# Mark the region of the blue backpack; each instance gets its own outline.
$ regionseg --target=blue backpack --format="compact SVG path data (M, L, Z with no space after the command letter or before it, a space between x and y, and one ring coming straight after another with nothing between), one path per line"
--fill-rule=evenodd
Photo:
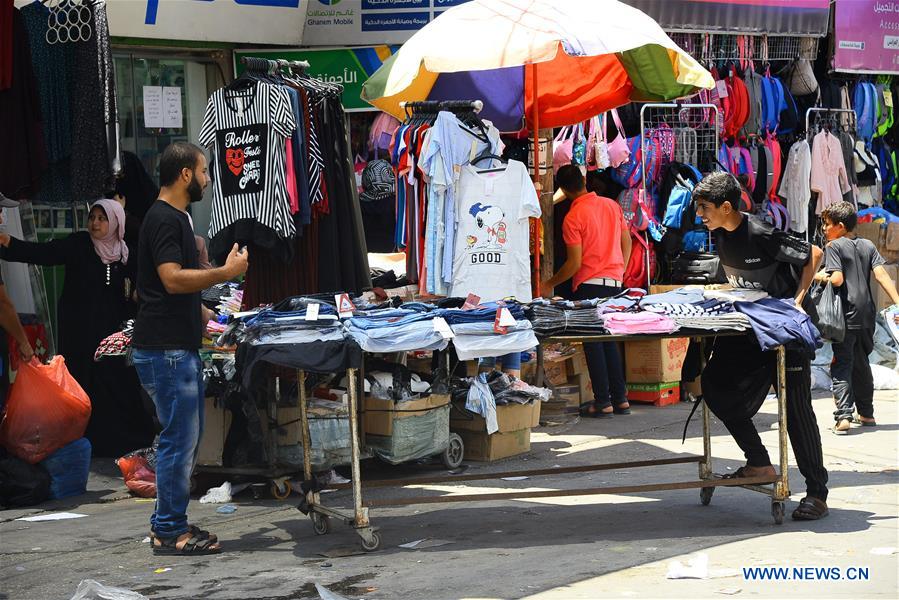
M674 185L668 199L667 207L663 219L663 226L671 228L680 229L682 225L682 218L685 211L690 204L692 197L692 192L695 182L689 178L684 178L678 177L676 186ZM696 168L691 165L684 165L691 170L696 182L702 179L702 175Z

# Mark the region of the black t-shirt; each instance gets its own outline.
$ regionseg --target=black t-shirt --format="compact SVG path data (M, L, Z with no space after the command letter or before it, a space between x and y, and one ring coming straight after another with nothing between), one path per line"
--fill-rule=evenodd
M839 238L830 242L825 249L825 269L829 274L838 271L842 272L844 279L843 285L837 289L842 301L844 314L848 329L869 329L874 327L875 317L875 307L870 288L870 279L872 270L886 263L872 242L866 239Z
M137 271L137 286L140 304L133 335L132 343L135 348L159 350L198 349L202 343L201 293L180 294L168 294L157 272L158 265L166 263L178 263L185 269L199 269L199 259L193 232L187 214L158 199L151 206L144 218L140 235Z
M732 232L721 229L714 230L714 235L717 251L729 282L733 287L763 290L773 297L784 298L795 296L797 290L802 268L811 258L811 246L807 241L777 229L759 217L744 213L740 226Z

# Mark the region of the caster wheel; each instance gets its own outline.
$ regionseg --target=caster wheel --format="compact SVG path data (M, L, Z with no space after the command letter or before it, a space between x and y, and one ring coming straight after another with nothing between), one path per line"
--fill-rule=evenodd
M291 492L291 488L286 481L271 481L270 492L273 497L279 500L285 500L289 496Z
M329 533L331 528L330 523L330 518L326 516L316 513L312 513L311 516L314 533L317 535L324 535Z
M457 433L450 433L448 446L442 455L442 461L445 467L450 470L458 468L462 463L464 455L464 444L462 439Z
M701 488L700 493L700 497L702 505L706 506L710 504L714 493L715 487L708 487L706 488Z
M775 523L779 525L783 523L785 514L785 503L778 501L772 501L772 505L771 510L773 518Z
M372 539L370 544L365 538L362 538L361 543L363 549L368 552L372 552L377 550L380 546L381 541L378 533L376 532L371 533Z

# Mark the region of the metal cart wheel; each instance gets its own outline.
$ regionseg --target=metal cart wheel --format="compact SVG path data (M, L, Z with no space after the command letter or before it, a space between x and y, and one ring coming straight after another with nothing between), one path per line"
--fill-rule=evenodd
M712 499L715 489L714 487L705 487L700 489L700 497L702 505L707 506L709 505Z
M291 488L286 480L272 480L270 488L270 492L273 497L279 500L284 500L290 496Z
M459 467L462 463L464 456L464 444L462 439L457 433L450 433L448 445L441 458L445 467L452 470Z
M785 503L781 501L772 501L771 510L773 518L775 523L779 525L783 523L785 514Z
M371 532L371 542L367 541L363 536L361 539L361 544L363 549L367 552L373 552L377 550L380 546L381 540L379 534L376 532Z
M330 521L330 517L313 512L310 514L315 535L325 535L329 533L331 528Z

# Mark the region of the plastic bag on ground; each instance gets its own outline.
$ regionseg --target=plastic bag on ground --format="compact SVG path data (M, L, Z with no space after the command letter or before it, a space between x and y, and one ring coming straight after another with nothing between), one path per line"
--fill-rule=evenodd
M46 469L40 465L31 465L17 457L9 456L3 456L0 460L0 507L11 507L32 506L43 502L50 497L51 478ZM0 454L3 454L2 448Z
M0 424L0 443L12 454L32 464L39 462L58 449L83 437L91 412L90 399L68 370L62 356L55 356L46 366L35 359L28 363L21 364L7 400L5 416Z
M92 579L85 579L80 582L74 594L70 600L149 600L147 597L140 593L121 588L106 586Z
M871 369L873 377L874 390L899 390L899 375L896 371L880 365L875 365L871 364Z
M218 504L227 503L232 500L232 486L230 482L224 482L221 486L208 489L206 494L198 501L201 503L214 503Z
M141 497L154 498L156 494L155 471L153 467L155 463L155 453L151 447L132 452L116 460L124 479L126 487L133 493Z

